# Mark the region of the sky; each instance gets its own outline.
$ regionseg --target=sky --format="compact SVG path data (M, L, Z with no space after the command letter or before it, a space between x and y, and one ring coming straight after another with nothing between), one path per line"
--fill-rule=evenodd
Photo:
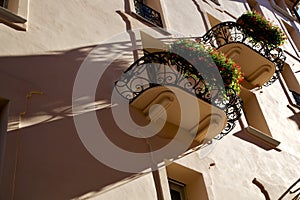
M297 6L294 6L297 8L298 6L297 12L299 17L300 15L300 2L299 0Z

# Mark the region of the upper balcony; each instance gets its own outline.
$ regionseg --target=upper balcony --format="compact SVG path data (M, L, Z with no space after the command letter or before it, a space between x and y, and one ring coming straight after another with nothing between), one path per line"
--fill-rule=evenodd
M196 39L198 41L211 46L225 53L227 57L231 58L241 66L241 69L244 74L244 80L242 84L246 89L252 89L256 87L267 86L271 84L279 78L277 73L282 72L286 57L283 55L283 50L277 45L273 45L266 41L259 41L254 37L250 37L245 27L235 22L223 22L213 27L204 35ZM255 34L261 36L263 33L253 27L251 31Z

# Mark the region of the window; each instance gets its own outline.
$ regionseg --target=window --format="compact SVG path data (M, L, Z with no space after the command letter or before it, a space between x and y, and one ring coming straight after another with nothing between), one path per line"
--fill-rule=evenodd
M187 200L186 197L185 184L179 182L171 179L169 179L169 183L171 198L171 200Z
M166 167L167 174L169 182L170 195L172 200L208 200L208 194L206 188L204 179L201 173L176 163L172 163Z
M294 20L295 18L295 16L293 10L293 3L294 5L293 1L289 0L270 0L270 2L273 8L278 11L280 12L291 20Z
M286 5L284 0L274 0L276 4L280 7L284 9L286 9Z
M287 7L289 13L294 17L296 17L295 13L293 9L294 3L294 1L290 0L285 0L285 3Z
M219 1L217 0L210 0L213 2L218 5L220 5Z
M296 92L292 91L292 94L295 100L296 104L296 105L300 107L300 94L299 94Z
M0 98L0 177L2 177L3 170L4 156L5 145L7 128L8 118L9 100L5 99L1 97Z
M136 14L140 16L149 22L159 27L163 28L163 23L161 15L157 10L162 10L160 9L155 10L153 7L157 7L160 8L160 3L159 1L144 2L143 0L134 0L134 3ZM153 4L154 5L149 4L152 2ZM159 4L157 4L158 2Z
M297 18L300 23L300 0L299 0L295 2L292 9L295 15L296 18L297 16Z
M247 2L251 10L252 11L256 11L260 13L262 13L262 11L257 1L255 0L247 0Z
M285 82L295 101L295 105L300 108L300 92L299 81L298 81L295 73L292 69L289 64L285 63L284 66L284 70L282 71L282 75Z
M295 28L283 21L283 23L290 37L297 48L298 51L300 51L300 37L299 33Z
M247 89L242 87L240 95L243 101L243 109L245 120L243 124L247 125L246 129L241 132L233 134L241 139L242 139L258 146L266 150L270 150L273 149L278 150L277 147L280 143L280 142L273 138L272 134L263 112L260 106L260 104L255 94L251 91Z
M0 22L17 30L26 30L26 26L28 10L29 0L0 0Z
M7 8L8 6L8 0L0 0L0 6L4 8Z

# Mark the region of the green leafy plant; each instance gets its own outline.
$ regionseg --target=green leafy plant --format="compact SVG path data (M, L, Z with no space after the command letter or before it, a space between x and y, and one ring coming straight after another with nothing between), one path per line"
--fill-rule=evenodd
M266 18L260 14L254 11L250 11L240 16L237 20L237 24L238 24L243 28L243 32L247 37L251 38L254 42L258 42L258 43L262 42L266 45L269 46L279 46L283 44L287 38L285 34L280 28L269 21Z
M199 79L200 75L205 80L210 89L217 88L234 89L237 95L240 91L241 83L244 78L239 66L231 59L226 57L225 54L213 48L207 47L200 43L195 41L184 39L180 39L182 40L178 40L171 45L170 51L179 55L190 62L198 71L196 72L200 74L193 74L188 70L184 72L186 76L194 76L194 79ZM218 85L221 83L217 81L220 75L222 79L221 81L223 85ZM228 91L225 91L224 95L228 95Z

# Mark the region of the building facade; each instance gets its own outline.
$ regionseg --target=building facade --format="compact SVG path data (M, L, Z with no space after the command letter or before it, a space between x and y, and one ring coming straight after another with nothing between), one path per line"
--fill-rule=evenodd
M299 85L300 49L300 24L293 9L297 1L287 0L137 0L109 1L99 0L85 1L1 0L0 5L0 82L0 131L0 200L78 199L109 200L121 199L168 200L213 200L299 199L300 175L300 89ZM242 66L254 69L253 75L246 71L240 98L242 103L237 106L241 116L232 123L229 131L219 134L229 120L229 110L223 111L210 106L208 116L209 128L202 127L204 119L198 116L206 112L201 105L207 105L193 96L178 90L174 93L182 97L172 105L173 100L168 91L152 89L142 90L152 84L138 86L130 95L144 95L128 104L131 114L118 109L121 105L112 94L124 94L116 89L121 80L128 81L130 70L148 63L149 55L157 55L158 50L166 52L169 44L179 38L203 42L224 53ZM250 43L236 22L239 16L251 9L261 13L265 18L282 29L287 37L286 43L279 47ZM197 124L195 138L182 145L181 140L155 138L149 142L147 138L153 135L139 136L145 133L145 125L150 130L163 127L163 135L192 128L192 122ZM148 122L166 115L165 120L171 123L164 126ZM166 111L159 107L151 109L158 102ZM178 104L184 109L177 113ZM198 110L190 105L199 105ZM170 143L172 148L164 150ZM132 124L131 117L138 126ZM168 64L173 60L167 57ZM167 66L166 61L159 63ZM128 130L121 130L124 125ZM132 134L124 136L124 132ZM213 118L219 113L219 118Z

